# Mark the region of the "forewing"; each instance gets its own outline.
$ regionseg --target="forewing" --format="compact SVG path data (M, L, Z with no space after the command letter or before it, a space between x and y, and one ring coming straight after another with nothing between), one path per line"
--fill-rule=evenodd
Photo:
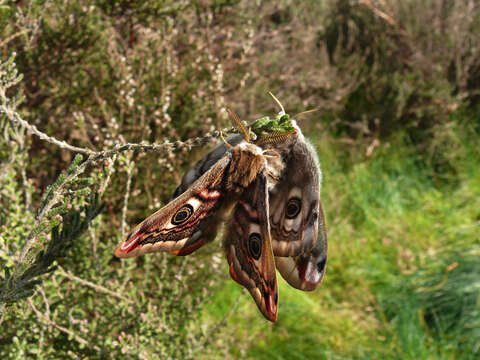
M171 200L175 199L182 194L198 179L221 159L223 158L228 150L227 146L223 142L204 156L190 169L184 175L181 182L172 195ZM217 216L211 219L201 232L200 231L193 235L195 241L189 240L192 242L191 246L187 246L179 250L172 251L172 254L180 256L188 255L204 245L214 240L218 232L219 225L222 221L221 217ZM234 146L243 141L243 136L235 134L228 137L226 140L230 145Z
M223 187L223 180L224 174L231 160L231 153L226 154L207 171L195 181L184 192L134 228L126 237L116 249L115 255L122 258L138 256L149 252L162 251L171 252L178 255L186 255L204 244L205 234L208 234L207 238L211 237L211 226L219 220L215 218L224 198Z
M283 278L292 286L298 289L306 291L312 291L320 284L326 272L327 254L328 245L327 244L327 238L325 220L321 203L319 209L320 214L318 222L319 229L318 234L318 238L313 248L309 251L296 257L275 257L276 266Z
M269 223L268 195L266 178L261 172L255 180L241 195L232 212L232 219L225 237L225 244L231 277L238 283L247 288L254 299L259 309L268 320L275 322L277 317L278 293L274 259L272 250Z
M227 146L223 143L216 147L211 151L201 158L192 168L187 171L183 177L180 185L176 189L172 195L171 200L173 200L184 192L198 179L222 158L223 158L228 150ZM236 134L228 137L226 140L230 145L234 146L238 144L243 141L243 136Z
M287 161L286 168L283 176L275 187L271 190L269 203L271 211L270 218L273 251L276 256L297 256L307 252L314 246L317 239L318 227L321 174L318 159L314 148L301 136L293 146Z

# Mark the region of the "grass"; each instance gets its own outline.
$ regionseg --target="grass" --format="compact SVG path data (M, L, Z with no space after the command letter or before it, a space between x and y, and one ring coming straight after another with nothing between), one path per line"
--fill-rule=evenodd
M217 293L205 316L218 319L224 316L239 296L240 301L225 330L234 338L231 354L236 358L269 359L473 359L480 354L480 282L477 277L480 272L480 176L477 132L466 121L450 128L447 141L452 145L442 161L449 161L449 173L435 174L433 160L428 155L437 149L420 150L408 142L406 137L399 137L379 146L370 158L359 156L357 151L348 150L325 135L315 139L325 175L322 196L329 227L329 258L326 279L314 293L305 293L292 289L280 278L279 320L275 325L265 322L248 295L243 293L237 285L230 281Z

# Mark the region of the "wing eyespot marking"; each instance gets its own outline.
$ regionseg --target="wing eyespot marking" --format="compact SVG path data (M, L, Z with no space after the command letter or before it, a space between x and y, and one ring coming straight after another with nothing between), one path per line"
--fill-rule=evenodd
M193 207L189 204L185 204L174 214L170 222L174 225L180 225L189 219L192 215L194 211Z
M296 197L293 197L289 199L285 208L285 217L288 219L294 219L297 217L301 210L301 199L300 199Z
M318 273L322 274L325 268L326 263L326 259L325 257L323 258L316 264Z
M260 234L256 233L252 233L249 237L248 242L248 249L250 253L250 254L255 260L259 260L261 253L262 249L261 238Z

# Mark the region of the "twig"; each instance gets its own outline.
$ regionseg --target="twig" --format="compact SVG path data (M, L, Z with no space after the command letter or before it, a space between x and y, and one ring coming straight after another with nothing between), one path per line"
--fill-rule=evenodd
M390 25L395 26L396 26L396 23L393 18L384 12L374 6L370 0L363 0L360 2L371 10L378 16L388 22Z
M384 20L392 26L397 28L397 24L396 22L392 16L388 14L374 6L370 0L362 0L360 3L372 11L376 15ZM404 30L398 27L398 31L404 36L408 37L408 33Z
M0 320L0 325L2 324L5 317L7 311L6 310L6 304L2 303L1 305L0 303L0 315L1 313Z
M220 328L223 327L228 319L233 313L237 307L239 303L241 298L245 293L246 292L242 291L241 295L238 296L235 301L232 305L229 311L225 315L222 320L215 325L215 327L208 332L208 335L205 340L203 345L206 346L208 343L212 338L215 333L217 333Z
M124 198L124 202L122 210L121 231L121 235L122 239L123 239L125 235L126 223L126 215L128 208L128 202L130 194L131 184L131 182L134 164L130 157L128 158L127 169L127 180Z
M8 119L14 124L18 124L26 128L28 133L33 134L43 140L58 146L59 147L74 152L89 155L88 161L93 162L97 162L113 156L122 152L140 150L145 151L167 152L173 150L184 149L189 150L193 147L204 145L215 139L220 137L221 132L229 134L236 131L232 128L226 128L219 131L215 131L208 133L201 137L192 138L185 141L180 141L170 142L167 140L161 144L135 143L129 143L117 145L113 149L97 152L90 149L73 146L63 141L61 141L38 130L35 126L22 119L18 113L3 104L0 107L0 111L6 114Z
M37 309L30 298L28 298L27 301L30 306L40 320L46 323L47 325L52 326L58 330L65 333L73 338L78 342L82 344L99 352L101 352L101 348L97 346L86 340L74 332L62 326L57 324Z
M12 123L26 128L28 133L33 134L40 138L40 139L56 145L61 148L75 152L84 154L89 155L95 154L96 153L92 150L85 148L76 147L69 144L64 141L57 140L57 139L46 134L38 130L36 126L29 123L21 118L19 114L12 109L6 105L6 98L3 90L0 94L4 103L0 105L0 112L3 112Z
M45 306L45 311L46 309L45 316L48 318L50 318L50 308L46 294L43 288L43 286L39 286L37 290L39 291L43 299Z
M0 48L4 47L6 45L11 41L18 37L31 31L31 29L25 29L25 30L18 32L12 35L6 39L1 42L0 44Z
M129 299L105 287L93 283L78 277L74 275L60 266L58 267L59 273L57 274L60 274L70 279L71 280L78 282L83 285L86 286L90 287L98 291L112 296L122 300L129 303L132 303L132 300Z
M29 134L33 134L42 140L49 142L63 149L82 154L89 155L87 162L91 163L100 161L125 151L133 151L137 150L148 151L164 152L181 149L191 150L192 147L203 145L215 139L220 137L221 133L232 133L236 130L232 128L228 129L226 128L219 131L215 131L208 133L201 137L192 138L185 141L180 141L170 142L167 140L161 144L136 143L118 144L113 149L97 152L91 149L73 146L64 141L59 140L40 131L36 127L20 117L20 115L7 105L7 98L4 89L0 88L0 97L2 100L0 107L0 112L5 113L8 119L14 124L24 126Z
M117 156L115 155L108 161L106 171L106 175L103 182L99 188L98 192L100 196L102 196L106 189L110 181L111 177L111 176L115 170L114 166Z

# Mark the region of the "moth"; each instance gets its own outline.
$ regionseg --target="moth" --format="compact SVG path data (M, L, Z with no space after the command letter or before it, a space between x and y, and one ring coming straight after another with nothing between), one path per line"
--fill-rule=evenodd
M314 290L320 283L326 271L327 251L327 239L324 213L320 200L321 180L322 176L318 158L314 148L305 138L295 120L290 118L278 100L271 94L282 110L274 118L264 117L256 120L248 127L230 110L229 115L239 133L231 136L201 159L183 177L170 202L136 226L117 247L115 255L120 258L128 258L162 250L178 256L189 255L204 245L214 240L218 233L223 232L223 242L232 279L247 289L265 318L273 322L277 320L278 292L276 269L287 282L295 288L306 291Z

